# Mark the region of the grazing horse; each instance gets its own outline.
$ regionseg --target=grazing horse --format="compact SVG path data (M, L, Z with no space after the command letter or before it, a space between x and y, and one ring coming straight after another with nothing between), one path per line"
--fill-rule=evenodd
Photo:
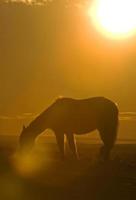
M24 147L26 144L31 148L37 136L45 130L48 129L52 129L55 135L62 158L64 158L64 136L65 134L70 148L73 154L76 158L78 157L76 145L74 137L74 134L81 135L92 131L97 129L99 131L101 139L104 145L100 148L100 154L104 160L108 159L111 150L115 142L117 134L118 122L118 109L116 104L110 100L106 98L102 97L92 97L94 98L83 99L79 100L70 98L59 98L49 107L36 118L32 121L28 127L24 127L21 134L19 139L20 143L20 147Z

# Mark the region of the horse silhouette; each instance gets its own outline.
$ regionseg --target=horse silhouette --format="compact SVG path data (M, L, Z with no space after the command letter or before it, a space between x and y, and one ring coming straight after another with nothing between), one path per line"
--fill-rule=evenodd
M101 140L103 141L103 145L100 149L100 153L101 157L105 160L109 158L110 152L115 142L117 134L118 122L118 108L116 104L110 100L106 98L102 97L92 97L94 98L83 99L59 98L50 106L36 118L32 121L28 127L23 127L23 129L19 139L21 150L26 144L30 148L32 147L37 136L45 130L48 129L52 129L56 137L57 142L60 152L62 158L64 158L64 136L65 134L70 148L74 156L78 159L78 156L75 139L74 138L74 134L80 135L85 134L92 131L97 129L99 131Z

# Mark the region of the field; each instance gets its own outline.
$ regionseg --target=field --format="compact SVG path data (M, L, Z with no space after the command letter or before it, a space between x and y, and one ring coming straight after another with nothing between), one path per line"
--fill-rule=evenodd
M66 147L66 161L60 161L58 149L54 140L49 140L43 141L43 139L38 142L35 149L26 162L19 162L20 156L17 160L15 153L17 146L17 137L10 137L10 139L1 139L0 164L0 199L5 200L32 200L36 200L49 199L53 200L62 199L68 200L93 199L91 200L100 199L118 199L122 200L129 199L136 199L136 144L117 144L113 150L111 161L104 163L98 161L97 157L100 145L101 144L90 144L86 142L81 142L78 138L78 148L80 155L80 161L75 161L70 154L70 153Z

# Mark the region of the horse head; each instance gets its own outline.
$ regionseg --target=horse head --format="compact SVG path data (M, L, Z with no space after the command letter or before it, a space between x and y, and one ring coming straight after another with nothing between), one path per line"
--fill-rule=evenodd
M22 132L21 133L19 139L20 150L25 150L23 149L31 150L34 144L34 139L32 130L31 130L27 127L23 126Z

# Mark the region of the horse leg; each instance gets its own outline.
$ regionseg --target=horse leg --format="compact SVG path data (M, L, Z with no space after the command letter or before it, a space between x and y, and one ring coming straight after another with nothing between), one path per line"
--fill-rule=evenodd
M72 133L68 134L66 134L67 140L72 153L76 159L80 158L78 156L76 142L74 136L74 134Z
M100 155L101 157L104 161L109 160L110 156L111 149L113 148L115 141L115 137L114 137L115 135L114 130L108 131L110 130L106 131L108 130L100 130L100 136L102 140L104 145L101 147L100 151Z
M109 160L110 156L110 152L112 148L113 147L108 147L108 145L104 144L105 145L101 147L100 150L100 157L105 161Z
M56 139L60 152L61 159L64 160L64 134L62 133L55 133L56 137Z

